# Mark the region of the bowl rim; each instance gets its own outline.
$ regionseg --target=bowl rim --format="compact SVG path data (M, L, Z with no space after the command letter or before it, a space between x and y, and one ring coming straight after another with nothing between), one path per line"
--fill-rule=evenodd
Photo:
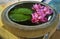
M4 18L5 24L8 24L14 27L21 29L28 30L33 30L41 28L45 28L49 26L47 25L51 25L55 19L57 15L56 11L54 10L56 9L54 9L50 6L47 4L41 2L35 1L25 1L21 2L18 2L13 4L9 6L3 11L2 18ZM43 24L38 25L34 26L30 26L18 24L10 20L12 19L9 19L8 14L8 13L11 9L17 5L22 4L23 3L39 3L50 7L53 11L54 12L53 15L52 19L50 21ZM6 20L8 21L5 21ZM10 23L8 23L8 22L9 22ZM46 26L45 27L45 25L46 25Z

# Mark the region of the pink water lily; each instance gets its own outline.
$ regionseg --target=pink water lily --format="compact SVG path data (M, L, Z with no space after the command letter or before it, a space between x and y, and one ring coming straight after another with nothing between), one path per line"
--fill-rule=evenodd
M53 13L52 12L52 11L49 7L41 5L42 4L34 4L32 8L32 9L36 11L33 13L32 14L32 21L31 19L32 23L35 23L46 22L48 21L48 18L46 16Z

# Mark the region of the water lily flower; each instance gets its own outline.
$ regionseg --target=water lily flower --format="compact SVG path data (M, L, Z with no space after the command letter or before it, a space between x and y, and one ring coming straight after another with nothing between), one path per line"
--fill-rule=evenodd
M47 22L48 20L48 18L46 16L53 13L51 9L49 7L41 5L42 4L34 4L32 8L32 9L36 11L33 13L32 14L32 21L31 19L32 23L34 23Z

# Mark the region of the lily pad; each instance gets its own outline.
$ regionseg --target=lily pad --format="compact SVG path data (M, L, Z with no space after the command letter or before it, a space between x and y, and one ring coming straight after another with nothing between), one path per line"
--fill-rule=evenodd
M10 15L10 19L12 19L14 21L19 22L28 20L32 17L22 14L12 14Z
M27 8L18 8L16 9L15 9L11 11L9 16L11 20L18 22L29 20L31 18L32 10L31 10Z
M14 14L14 13L17 14L30 14L31 15L32 14L32 10L31 10L27 8L17 8L19 9L15 9L12 11L10 12Z

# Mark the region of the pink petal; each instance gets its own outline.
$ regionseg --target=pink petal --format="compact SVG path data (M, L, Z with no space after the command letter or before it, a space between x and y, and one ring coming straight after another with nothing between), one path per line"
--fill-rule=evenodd
M44 8L45 13L48 9L47 7L44 7Z
M48 21L47 18L44 18L39 20L42 22L47 22Z
M32 15L32 18L35 18L34 12Z
M36 13L34 13L35 18L38 18L38 14Z
M42 17L43 16L39 16L38 19L41 19Z
M36 4L34 5L33 6L34 9L39 9L38 5Z
M38 7L41 8L42 7L41 4L38 4Z
M44 9L45 6L41 6L41 9Z
M32 23L38 23L39 20L37 19L32 19Z
M51 11L50 9L46 11L46 14L52 14L52 9Z
M37 14L41 16L45 16L47 15L43 13L45 12L41 11L36 13L39 13Z

